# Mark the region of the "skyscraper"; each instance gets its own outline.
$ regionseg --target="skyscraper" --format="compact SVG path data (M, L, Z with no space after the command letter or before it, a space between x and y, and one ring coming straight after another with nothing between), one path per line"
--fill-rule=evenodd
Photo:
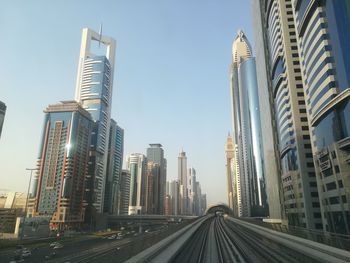
M272 81L270 77L269 56L268 51L262 43L264 43L266 38L264 34L265 26L261 12L261 1L257 1L251 1L253 14L252 15L254 27L254 34L255 44L254 48L256 60L257 72L258 96L261 110L260 112L262 133L262 137L264 144L263 150L264 160L264 168L266 183L266 190L269 209L269 217L275 221L279 221L285 219L283 205L283 195L281 185L281 172L279 154L277 129L276 128L276 115L274 110L273 95L272 89L268 88L272 86Z
M146 188L146 179L147 161L146 157L142 154L136 153L132 153L127 158L127 167L130 173L130 185L129 208L129 215L140 214L144 213L145 208Z
M179 214L181 215L187 214L188 203L187 186L187 160L186 153L182 151L179 153L178 160L178 172L179 192Z
M236 158L232 158L230 161L230 169L232 182L233 188L232 187L233 193L232 197L233 199L233 210L234 216L239 217L243 216L242 215L242 209L241 190L240 175L239 170L239 166ZM234 151L235 155L233 156L238 156L238 146L234 144Z
M263 151L258 94L255 59L252 55L251 47L243 31L239 31L233 43L232 50L232 60L230 76L231 80L232 111L234 142L238 147L238 154L237 158L239 167L242 208L243 216L263 216L267 214L268 207L266 198Z
M178 215L179 213L179 184L177 180L172 180L174 181L169 182L169 195L171 199L171 214L174 215Z
M2 131L5 115L6 111L6 107L5 103L4 103L0 101L0 138L1 136Z
M30 191L30 201L28 215L33 217L42 216L51 216L50 225L51 229L57 229L61 230L75 228L79 228L84 220L84 210L86 205L83 200L84 198L85 182L88 175L88 166L90 139L93 123L90 114L85 110L75 101L67 101L57 104L49 105L45 111L45 116L42 136L37 164L38 170L32 181Z
M227 190L228 204L231 209L234 210L234 199L233 194L234 196L233 187L234 189L233 182L233 177L232 179L233 172L231 168L231 161L235 162L234 153L234 147L233 143L232 136L228 135L227 140L225 146L226 166L227 187Z
M147 160L153 163L154 164L158 164L159 166L159 177L153 177L153 186L154 184L153 192L154 198L157 205L154 205L155 209L154 213L157 214L164 214L165 208L166 183L166 160L164 157L164 151L161 144L150 144L150 146L147 150Z
M93 132L91 155L89 171L89 182L87 183L91 197L88 199L91 207L92 205L98 213L102 213L104 204L104 190L106 182L107 161L108 153L108 144L110 128L110 118L112 99L112 93L114 69L115 51L115 40L109 37L97 33L90 29L83 29L76 87L75 100L81 104L83 108L89 112L95 122L95 126ZM91 46L93 41L106 46L106 54L93 54Z
M122 170L121 174L120 183L120 189L118 199L118 204L119 202L118 209L118 215L128 215L129 210L129 206L130 186L130 172L127 170Z
M148 160L147 164L146 185L146 195L145 200L146 198L146 205L145 203L146 209L146 213L151 214L159 214L160 212L160 205L161 199L159 198L160 196L160 187L159 189L160 183L159 185L161 174L161 169L159 164Z
M195 215L196 201L197 196L196 181L196 170L192 167L188 169L188 192L188 214L191 215Z
M207 208L207 203L206 194L202 194L201 197L201 198L200 214L198 215L202 216L200 215L204 215Z
M120 189L120 177L122 169L123 152L124 144L124 133L123 129L119 127L115 121L111 119L109 138L108 151L107 167L106 184L105 189L104 208L104 212L111 214L117 214L118 210L118 197Z
M321 219L314 166L310 139L309 122L305 104L304 89L297 44L296 33L292 4L292 0L278 0L268 1L260 0L260 8L262 37L267 56L266 63L268 65L269 81L269 91L272 96L273 101L276 130L278 135L279 155L281 166L281 186L283 194L283 209L289 224L302 227L322 229Z
M300 62L303 79L307 113L310 127L313 152L321 209L321 213L317 212L317 217L323 217L324 230L344 234L350 234L350 179L349 175L350 165L350 87L350 54L349 50L350 36L350 2L346 0L337 0L317 1L302 0L298 1L287 1L294 6L288 9L295 14L296 39L295 47L299 47ZM312 184L310 206L315 206L317 197L316 184L313 179Z
M233 143L233 139L231 135L228 135L227 140L225 145L226 165L227 186L228 202L229 206L233 211L234 216L238 217L242 216L242 211L241 192L240 181L239 166L237 158L238 154L238 146Z

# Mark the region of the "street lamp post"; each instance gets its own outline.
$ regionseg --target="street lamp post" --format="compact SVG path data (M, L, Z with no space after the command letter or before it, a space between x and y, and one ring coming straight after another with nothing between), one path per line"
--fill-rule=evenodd
M27 192L26 200L25 211L24 215L23 220L22 226L20 239L22 240L23 238L24 233L25 221L27 214L28 201L29 197L29 193L32 177L32 175L33 171L37 171L39 169L37 168L26 168L27 171L30 171L30 178L28 187Z

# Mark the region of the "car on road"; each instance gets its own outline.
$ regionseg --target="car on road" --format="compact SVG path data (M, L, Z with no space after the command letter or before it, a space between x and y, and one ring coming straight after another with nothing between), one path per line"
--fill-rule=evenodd
M53 248L54 247L56 247L54 246L61 244L58 242L53 242L52 244L51 242L49 246Z
M123 236L117 236L116 239L119 240L123 239Z
M31 251L28 249L23 249L22 252L22 257L25 258L31 256Z
M58 245L57 243L57 245L52 248L54 249L60 249L64 247L63 245L59 243Z
M108 239L111 240L115 239L116 237L115 233L114 235L109 236Z

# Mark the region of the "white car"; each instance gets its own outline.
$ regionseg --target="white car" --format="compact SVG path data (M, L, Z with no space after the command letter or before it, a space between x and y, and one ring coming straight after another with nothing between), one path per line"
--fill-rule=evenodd
M24 249L22 252L22 257L25 258L31 256L31 251L27 249Z
M59 249L63 248L63 245L61 244L57 244L57 245L52 248L55 249Z
M111 235L113 236L109 236L108 239L111 240L115 239L116 237L116 235Z
M56 247L54 246L61 244L58 242L53 242L52 244L51 242L49 246L52 247Z

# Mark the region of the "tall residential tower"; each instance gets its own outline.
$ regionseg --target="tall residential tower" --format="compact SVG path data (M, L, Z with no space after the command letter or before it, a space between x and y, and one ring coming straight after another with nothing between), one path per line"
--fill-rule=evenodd
M31 183L28 215L34 217L49 216L51 219L49 228L58 230L73 229L81 228L84 219L86 204L84 200L85 186L86 179L88 175L88 167L90 140L93 122L89 113L85 110L75 101L68 101L57 104L49 105L45 111L45 116L42 135L37 164L38 169Z
M344 234L350 234L350 179L349 175L350 167L350 53L349 49L350 37L350 0L330 0L324 1L294 0L285 2L294 6L287 9L294 13L296 38L299 50L301 70L303 81L309 125L311 130L311 137L316 175L321 208L321 213L317 213L318 217L322 216L324 230ZM312 199L316 199L317 192L313 184L311 189ZM313 207L316 202L312 200L309 205ZM315 184L314 179L311 183Z
M92 152L90 161L88 189L91 194L89 201L89 205L94 207L98 213L102 213L104 204L104 191L106 180L109 135L110 129L110 122L112 98L113 77L114 73L115 50L116 46L115 40L109 37L99 34L91 29L85 28L83 30L78 69L76 88L75 100L81 104L83 108L87 110L91 115L95 125L93 132L91 150ZM106 54L101 55L93 53L92 44L96 43L106 46Z
M278 154L281 167L281 185L283 210L290 225L315 229L322 229L321 218L316 179L311 146L309 122L307 111L298 49L292 4L292 0L259 0L260 6L256 12L260 12L262 36L266 53L266 62L268 69L269 86L268 87L274 109L275 124L278 140Z

